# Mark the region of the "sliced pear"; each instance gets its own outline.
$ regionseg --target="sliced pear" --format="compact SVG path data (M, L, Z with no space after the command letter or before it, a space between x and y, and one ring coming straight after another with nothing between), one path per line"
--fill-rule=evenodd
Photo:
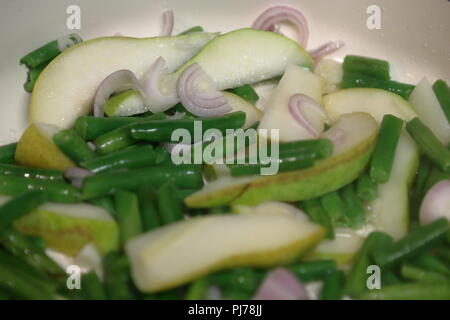
M175 287L189 282L195 279L218 270L241 266L256 267L267 267L289 262L300 255L321 240L324 234L323 228L310 222L301 215L294 213L279 214L271 213L261 213L242 215L219 215L199 217L169 225L139 236L129 241L126 245L126 251L131 264L132 276L137 287L144 292L155 292Z
M316 138L303 127L299 125L291 115L289 111L289 101L292 95L299 93L306 95L318 102L321 103L323 82L317 75L301 67L294 65L289 65L286 70L277 87L270 97L264 109L264 115L259 125L258 129L267 129L269 134L271 129L279 130L279 141L285 142L292 141ZM324 128L325 118L312 108L306 108L304 112L307 119L318 132L322 132Z
M432 88L432 87L425 77L414 89L409 96L409 101L422 120L433 132L444 145L448 145L450 142L450 125Z
M314 247L312 251L305 256L305 259L330 259L335 260L338 266L344 268L349 266L360 249L364 241L365 237L358 234L353 230L345 228L340 228L335 230L335 239L330 240L326 239L322 240L318 245Z
M419 160L419 154L417 146L407 133L403 132L399 140L396 150L394 162L389 181L378 186L379 197L369 203L370 212L369 217L376 229L381 230L389 234L396 239L403 237L408 232L409 222L409 190L417 169Z
M15 158L16 163L21 165L46 169L54 169L63 171L71 167L75 167L77 165L65 155L53 142L53 135L61 129L51 124L40 123L36 123L30 125L21 136L16 149Z
M335 121L343 114L354 112L366 112L372 115L379 124L385 114L391 114L404 120L408 121L417 116L417 114L409 103L398 95L381 89L365 88L352 88L337 91L324 97L324 107L331 122Z
M282 75L289 64L293 64L303 66L310 68L312 65L312 59L309 55L298 43L287 37L271 32L245 28L229 32L219 36L209 43L197 54L180 68L174 75L179 76L185 68L194 63L198 63L206 73L214 82L217 88L221 90L238 87L242 85L255 83L264 80L273 78Z
M323 79L325 83L325 85L323 89L324 93L330 93L338 90L339 85L342 81L343 74L343 70L342 63L329 59L320 59L314 69L314 73Z
M95 245L99 252L102 254L118 248L118 239L119 233L117 224L107 211L99 207L83 203L79 204L64 204L46 203L30 213L14 221L13 225L16 229L25 234L42 237L46 243L48 247L55 250L71 256L76 256L82 248L91 243Z
M246 118L245 123L242 128L246 129L249 128L257 122L260 121L263 115L263 112L257 108L257 107L246 100L237 95L230 92L224 91L223 93L228 103L233 110L230 112L242 111L246 113Z
M72 126L76 118L90 112L95 91L105 77L118 70L127 69L135 73L138 78L142 77L144 73L160 56L165 59L167 68L171 73L179 67L215 36L215 34L205 33L192 33L192 34L173 37L134 38L124 37L108 37L98 38L83 42L66 50L51 62L43 71L38 78L31 97L30 108L30 119L31 123L40 122L55 124L65 129Z
M227 177L222 177L211 183L205 185L203 189L191 195L184 200L189 207L211 207L229 204L236 205L254 205L266 201L298 201L319 196L338 189L356 179L368 163L376 138L378 126L376 122L369 114L363 113L344 114L334 126L324 133L322 137L334 140L334 152L329 158L319 161L313 166L306 169L282 173L271 176L249 176L238 179Z

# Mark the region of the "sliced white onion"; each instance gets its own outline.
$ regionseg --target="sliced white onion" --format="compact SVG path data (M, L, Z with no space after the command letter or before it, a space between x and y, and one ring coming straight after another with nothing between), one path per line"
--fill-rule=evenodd
M331 41L313 50L309 51L310 56L315 60L319 59L338 50L344 46L345 46L345 42L342 40L339 40L335 41Z
M77 34L73 33L74 34L70 34L57 39L57 41L58 49L62 52L72 46L81 42L82 42L82 38Z
M289 111L291 115L297 123L310 133L314 137L318 137L320 133L311 123L307 118L304 113L305 108L309 108L320 115L325 118L326 115L320 104L311 98L305 95L299 93L293 95L289 100Z
M145 74L140 82L145 103L150 111L154 112L161 112L166 110L175 105L178 101L178 97L176 91L175 79L165 67L166 61L160 56L152 65Z
M434 185L427 193L423 200L420 210L420 221L422 225L428 224L439 218L444 217L450 222L450 180L443 180Z
M94 174L90 171L79 167L73 167L68 169L64 172L64 177L69 180L70 180L72 185L77 188L82 188L84 183L84 179Z
M258 289L256 294L253 299L256 300L309 300L309 296L305 287L292 272L285 268L278 268L270 272L269 272Z
M197 116L204 117L212 117L222 115L232 110L224 96L221 92L216 90L214 83L210 77L204 72L198 64L194 63L185 69L178 80L177 87L177 92L182 104L188 111Z
M297 30L299 44L305 48L306 48L308 43L309 33L307 21L303 14L299 11L291 7L283 6L274 6L264 11L255 21L252 26L252 28L257 29L271 31L277 30L275 25L281 22L289 22L293 24Z
M160 36L171 36L173 30L174 24L174 15L173 11L165 11L163 14L163 24Z
M112 73L104 79L98 88L95 94L94 99L94 117L104 117L104 112L103 107L106 102L112 94L132 89L141 91L138 80L132 71L128 70L119 70Z

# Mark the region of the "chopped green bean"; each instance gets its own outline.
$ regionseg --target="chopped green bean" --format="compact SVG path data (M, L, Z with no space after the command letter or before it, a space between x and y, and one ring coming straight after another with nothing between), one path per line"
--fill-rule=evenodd
M356 181L356 192L359 198L363 201L368 201L376 199L378 195L378 190L377 185L368 173L363 173Z
M131 282L130 270L129 263L127 257L117 252L110 252L103 258L104 274L104 281L107 294L109 299L116 300L131 300L135 298Z
M13 143L1 146L0 147L0 163L10 164L14 163L14 157L17 145L17 143Z
M139 203L143 232L147 231L152 230L160 226L161 224L157 207L157 203L156 192L154 188L150 186L142 186L137 192Z
M158 208L160 220L162 224L169 224L180 220L183 218L182 207L181 201L178 196L178 190L176 186L172 181L168 181L160 187L157 193Z
M294 264L288 266L288 269L296 275L301 281L307 282L321 280L325 279L325 277L335 271L337 267L335 260L316 260L312 261L307 261Z
M448 276L450 275L450 267L449 267L437 257L429 253L424 253L413 259L412 263L417 266L426 270L432 271L444 274Z
M0 174L5 176L9 175L26 178L31 178L45 180L58 181L62 182L64 179L62 172L57 170L42 169L27 167L18 166L10 164L0 164Z
M206 298L206 294L208 290L209 285L209 281L207 277L203 277L191 283L187 290L186 297L185 295L185 300L203 300Z
M370 177L377 183L384 183L388 181L390 176L395 156L396 149L403 125L403 120L387 113L383 118L378 135L378 137L372 156L370 166Z
M115 194L115 204L117 216L117 220L119 225L120 232L120 236L122 245L125 245L127 241L134 237L138 235L143 231L139 209L139 205L137 195L131 192L119 190Z
M46 195L44 192L31 190L11 199L2 205L0 207L0 230L10 226L11 223L25 214L28 213L42 204L46 201Z
M321 300L341 300L343 296L344 290L344 274L340 271L335 271L325 277L323 286L321 290L320 295Z
M27 79L25 83L24 84L24 88L26 92L31 93L33 90L36 82L39 76L48 64L44 63L34 68L29 69L27 73Z
M77 163L93 159L97 156L95 152L91 149L88 146L82 138L78 135L74 129L67 129L60 131L53 136L53 141L63 153L67 155L72 160Z
M444 281L448 278L444 275L431 271L424 270L407 263L406 263L401 266L401 275L406 279L417 281L428 282L435 282Z
M116 212L114 202L111 197L103 197L99 198L90 199L88 202L91 204L102 208L109 212L112 216L116 216Z
M342 66L345 73L352 73L359 74L372 77L383 80L390 80L390 69L388 61L371 58L360 56L351 55L347 55L344 59L343 65Z
M366 219L365 214L365 210L362 203L356 194L355 188L353 184L350 184L341 189L339 193L343 200L345 205L345 215L347 219L349 227L356 229L363 225Z
M408 132L427 156L442 170L447 173L450 173L450 151L441 143L430 129L417 117L407 123L406 127Z
M259 97L255 90L251 86L247 84L248 85L245 85L228 90L229 91L237 95L251 103L254 104L259 100Z
M107 298L106 294L105 289L94 271L91 271L81 276L81 286L82 294L86 299L91 300L106 300Z
M430 175L432 167L430 162L427 157L422 157L420 161L419 167L416 175L414 187L412 194L411 201L411 220L417 220L418 218L421 203L425 194L426 187L427 181Z
M318 198L311 199L305 200L300 204L304 210L308 215L312 221L317 223L323 226L326 230L326 237L329 239L334 239L334 229L333 224L330 217L327 213L323 208Z
M432 87L435 94L447 119L450 124L450 88L447 83L443 80L439 80L435 81Z
M420 282L399 284L394 285L384 286L381 289L368 291L358 297L363 300L446 300L450 299L450 284L449 280L444 282L432 283L424 283Z

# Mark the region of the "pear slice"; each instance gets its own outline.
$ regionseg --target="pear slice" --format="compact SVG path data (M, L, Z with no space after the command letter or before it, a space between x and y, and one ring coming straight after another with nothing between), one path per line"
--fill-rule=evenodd
M72 126L77 117L87 114L91 109L94 95L101 82L111 73L123 69L127 69L133 71L139 79L160 56L165 59L167 68L171 72L178 68L216 35L208 33L192 33L192 34L173 37L134 38L126 37L102 37L83 42L66 50L51 62L40 75L33 90L30 105L30 121L55 124L62 128L67 128Z
M353 88L349 89L345 89L334 92L325 96L323 100L325 109L330 121L333 123L343 114L355 112L366 112L372 115L378 123L381 123L382 119L385 114L391 114L404 120L408 121L417 116L417 115L410 103L402 98L398 95L381 89L367 88Z
M257 122L260 121L263 115L263 112L257 108L257 107L246 100L237 95L223 90L223 94L229 105L233 109L230 112L242 111L246 113L246 119L242 129L247 129L253 125Z
M289 38L273 32L245 28L229 32L219 36L210 42L203 48L191 59L183 65L180 69L176 71L175 76L177 77L190 65L197 62L209 77L213 80L217 88L221 90L238 87L247 84L251 84L276 77L282 75L289 64L293 64L306 67L311 69L312 63L312 59L306 51L295 41Z
M289 65L286 70L277 87L270 97L264 108L264 115L259 125L258 129L266 129L269 134L271 129L279 130L279 141L284 142L316 138L303 127L299 125L291 115L289 111L289 101L292 95L300 93L310 97L317 102L321 104L323 82L317 75L301 67L294 65ZM311 108L305 108L304 112L307 119L318 132L322 132L324 128L325 117L319 114Z
M239 215L218 215L193 218L163 227L139 236L129 241L126 245L126 251L130 261L133 279L137 287L144 292L155 292L175 287L189 282L207 274L218 270L241 266L258 267L267 267L289 262L313 246L324 237L324 228L310 222L303 216L295 212L280 214L273 213L266 213Z
M335 229L335 239L324 239L305 256L305 259L309 259L313 260L318 259L330 259L335 260L338 266L344 268L350 265L363 244L365 237L351 229L343 228Z
M230 204L235 205L254 205L266 201L298 201L319 196L338 189L356 179L367 165L375 143L378 127L376 121L368 113L352 113L346 114L339 118L335 125L323 134L323 138L328 138L334 141L334 151L330 157L316 162L314 166L306 169L281 173L270 176L247 176L239 179L228 177L221 177L211 183L205 185L203 189L191 195L184 200L188 207L210 207Z
M110 251L118 248L119 238L119 232L117 224L107 211L102 208L84 203L76 204L64 204L46 203L28 214L14 221L13 226L24 234L39 236L43 238L49 248L71 256L76 256L82 248L91 243L98 249L99 253L103 254Z
M394 162L389 181L378 186L379 197L369 203L370 212L369 217L376 229L381 230L389 234L396 239L403 237L408 232L409 222L409 190L417 169L419 161L419 152L416 144L405 131L401 135L397 145Z
M54 169L63 171L71 167L75 167L77 165L65 155L53 142L53 136L61 129L53 125L44 123L36 123L30 125L21 136L16 149L15 158L16 163L21 165L46 169Z

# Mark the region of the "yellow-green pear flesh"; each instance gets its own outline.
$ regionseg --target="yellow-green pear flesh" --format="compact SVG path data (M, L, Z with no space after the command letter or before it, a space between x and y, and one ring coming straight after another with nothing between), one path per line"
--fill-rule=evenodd
M25 234L41 237L45 242L49 248L60 252L70 256L76 256L82 248L89 244L94 244L98 251L102 254L118 248L119 241L119 232L117 224L107 211L102 208L84 203L78 204L64 204L46 203L24 216L16 220L13 224L16 229Z
M264 114L257 129L268 131L260 131L260 135L275 139L269 135L271 129L278 130L279 134L278 141L285 142L317 138L314 135L302 126L294 119L289 110L289 101L292 96L299 93L308 96L318 103L322 103L322 88L324 84L321 78L313 73L297 65L289 65L286 70L277 87L270 97L264 108ZM322 114L313 108L303 108L304 115L308 122L320 133L324 130L325 112Z
M391 114L404 120L408 121L417 116L417 115L410 103L398 95L382 89L366 88L351 88L337 91L327 95L323 98L324 108L331 123L335 122L343 114L355 112L365 112L371 114L379 124L382 120L385 114Z
M312 59L308 53L295 41L289 38L273 32L245 28L229 32L219 36L210 42L203 48L191 59L183 65L180 69L176 71L175 76L178 77L186 68L192 64L197 63L212 80L216 86L217 89L221 90L238 87L247 84L251 84L276 77L282 75L288 65L293 64L306 67L311 69L312 63Z
M165 226L132 239L126 244L126 251L131 264L132 276L135 284L142 292L157 292L182 285L208 274L219 270L242 266L255 267L268 267L290 262L312 247L324 237L324 229L306 219L304 215L295 212L280 214L276 212L239 215L218 215L198 217Z
M94 95L101 82L110 74L116 71L125 69L130 70L140 79L153 63L160 57L164 58L169 72L174 71L195 54L217 34L207 33L191 33L193 34L171 37L133 38L127 37L102 37L83 42L66 50L51 62L40 75L33 90L30 103L30 122L41 122L54 124L64 128L71 127L76 119L80 116L88 114L92 108Z
M264 113L254 105L246 100L237 95L226 91L222 91L224 96L232 110L231 112L241 111L245 112L246 116L245 122L242 129L247 129L253 125L257 122L260 121Z
M391 235L394 239L398 239L407 234L409 226L409 195L410 187L415 175L419 161L419 152L416 144L404 130L401 135L397 146L393 165L389 180L388 182L378 185L378 197L370 202L368 206L370 208L369 219L377 230L383 231Z

